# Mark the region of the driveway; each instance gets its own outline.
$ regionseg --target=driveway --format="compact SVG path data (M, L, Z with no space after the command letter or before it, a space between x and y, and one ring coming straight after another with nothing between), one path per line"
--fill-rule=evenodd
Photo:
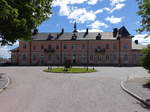
M120 82L128 77L141 77L150 76L147 71L140 67L95 67L99 71L94 73L73 74L53 73L47 73L42 71L48 67L0 67L0 72L5 73L11 78L11 85L4 91L0 95L0 112L149 112L149 110L140 106L139 102L123 91L120 87Z

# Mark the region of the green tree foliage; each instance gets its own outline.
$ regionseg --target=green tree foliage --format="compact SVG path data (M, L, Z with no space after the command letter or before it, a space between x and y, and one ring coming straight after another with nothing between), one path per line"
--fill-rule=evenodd
M150 45L148 45L146 49L145 47L142 52L143 52L143 55L141 59L141 63L144 68L148 70L150 70Z
M1 37L0 43L5 44L13 43L17 41L16 40L20 39L29 40L31 39L33 29L35 28L44 21L49 18L49 17L51 13L51 8L52 0L0 0L0 39Z
M138 13L137 11L138 15L142 16L141 17L141 22L140 20L141 25L141 29L140 27L137 31L141 32L140 33L144 31L149 32L150 30L150 0L137 0L139 9Z

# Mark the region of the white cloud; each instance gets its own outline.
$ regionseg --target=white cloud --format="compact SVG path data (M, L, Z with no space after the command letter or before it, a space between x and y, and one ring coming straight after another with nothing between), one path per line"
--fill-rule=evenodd
M80 23L84 23L88 21L95 21L96 17L96 15L103 12L103 9L95 10L97 11L89 10L88 10L84 8L79 8L74 6L74 4L81 4L86 3L90 5L94 5L99 1L103 1L101 0L55 0L53 3L53 7L60 7L59 14L61 16L68 16L66 17L72 21L75 21Z
M87 21L94 21L96 18L96 14L92 11L88 11L84 8L77 8L79 9L76 8L71 12L70 13L68 16L69 19L72 19L80 23L85 23Z
M121 22L122 20L121 16L120 18L119 18L112 16L111 17L107 17L106 20L107 21L108 21L113 24L117 24Z
M146 37L148 35L146 34L137 34L139 35L135 35L135 38L134 36L133 41L138 40L140 44L145 45L150 44L150 36Z
M91 27L93 29L100 29L98 28L103 27L107 28L108 26L108 25L104 23L97 20L98 21L95 21L88 26Z
M103 32L103 30L97 29L89 29L89 32ZM78 32L86 32L86 29L80 29L82 30L78 30Z
M120 3L119 3L115 5L115 7L110 10L110 13L114 12L115 10L119 10L123 8L125 5L126 4Z
M88 3L90 5L94 5L99 1L103 1L101 0L54 0L53 3L54 8L56 6L61 6L63 4L69 5L78 4Z
M110 0L112 6L113 5L117 4L127 1L125 0Z
M94 5L100 0L89 0L88 3L89 4Z
M105 10L104 9L100 9L98 10L97 10L93 13L97 14L101 13Z

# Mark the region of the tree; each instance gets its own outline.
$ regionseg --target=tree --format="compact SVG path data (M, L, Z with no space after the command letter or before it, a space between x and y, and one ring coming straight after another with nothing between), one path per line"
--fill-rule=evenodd
M138 5L139 9L138 13L137 11L138 15L142 16L141 17L141 22L140 20L141 25L141 29L140 27L137 31L141 32L140 33L144 31L149 32L150 30L150 0L137 0Z
M0 0L0 38L1 38L0 42L2 45L7 44L12 44L17 41L16 40L20 39L29 40L31 39L33 29L34 29L40 24L47 19L48 19L51 13L51 8L52 0Z
M146 49L145 47L142 51L143 53L143 55L141 59L141 63L144 68L150 71L150 45L148 45Z

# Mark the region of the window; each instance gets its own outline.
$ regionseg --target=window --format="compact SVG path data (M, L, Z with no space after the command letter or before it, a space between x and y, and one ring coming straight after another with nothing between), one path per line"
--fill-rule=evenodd
M36 50L36 46L33 46L33 50Z
M64 45L64 49L67 49L67 45Z
M106 49L109 49L109 44L106 44Z
M85 44L83 44L82 47L82 49L85 49Z
M82 56L83 61L87 60L86 59L85 55L82 55Z
M51 61L51 55L48 56L48 61Z
M77 49L77 45L75 43L73 46L72 44L72 49Z
M126 53L124 56L124 61L128 61L128 55Z
M56 49L59 49L59 45L56 45Z
M108 61L109 60L109 56L107 54L106 56L106 60Z
M124 49L127 49L128 47L129 46L125 44L124 47Z
M59 55L56 55L57 60L61 59L59 57Z
M98 56L98 61L101 61L101 56Z
M51 49L51 45L48 45L48 49Z
M99 49L101 49L101 46L96 47Z
M65 54L64 55L64 60L65 62L67 58Z
M113 44L113 49L116 49L117 48L116 44Z
M44 49L44 47L45 46L41 45L41 49Z
M24 54L22 58L25 62L26 60L26 55Z
M26 49L26 45L27 44L23 45L23 49Z
M113 55L113 59L114 61L117 60L117 56L115 55Z
M90 59L92 62L93 60L93 56L91 54Z
M33 55L33 61L37 60L36 59L36 55Z

